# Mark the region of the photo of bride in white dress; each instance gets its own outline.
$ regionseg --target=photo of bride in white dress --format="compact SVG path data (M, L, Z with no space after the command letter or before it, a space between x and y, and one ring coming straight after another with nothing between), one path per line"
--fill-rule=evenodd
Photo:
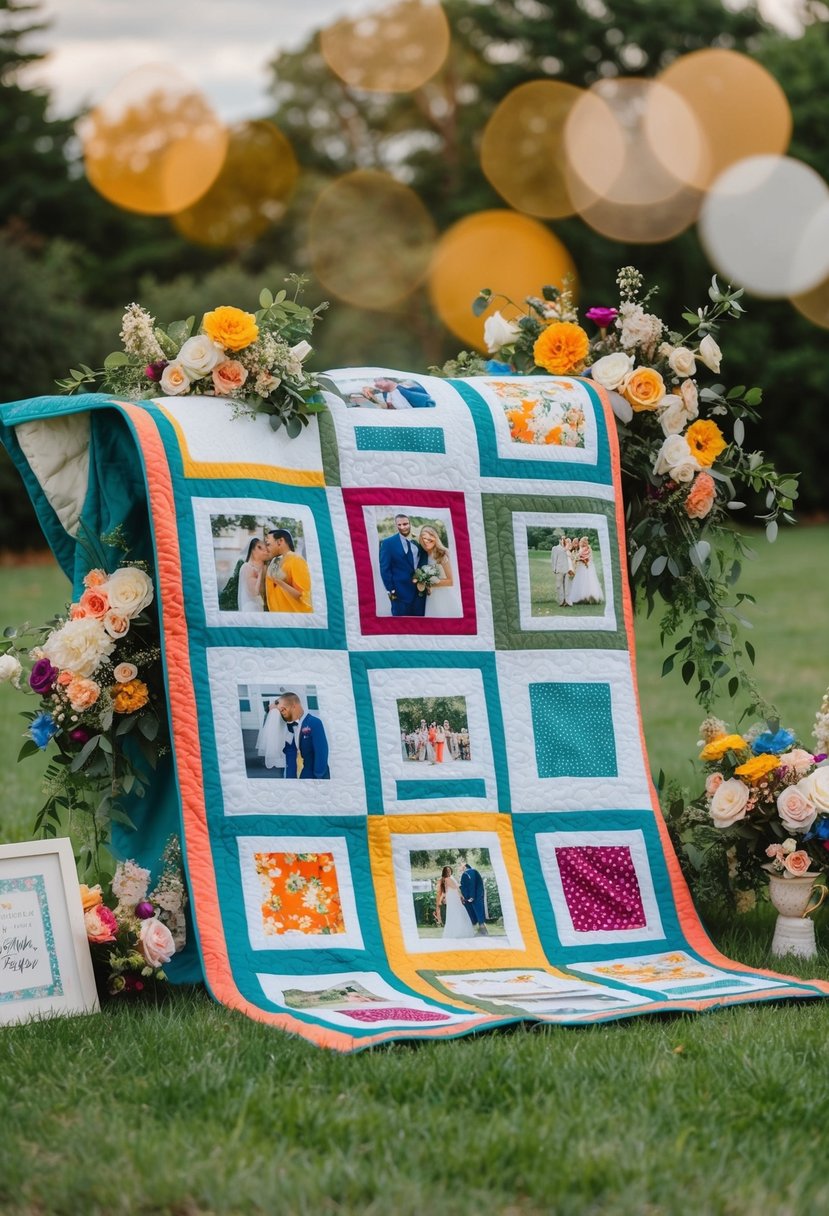
M453 866L445 865L442 870L437 889L435 915L437 923L443 923L443 938L469 938L477 936L475 927L464 905L459 884L453 874Z
M601 585L597 576L592 547L587 536L583 536L572 542L570 552L574 565L574 573L570 583L567 601L570 605L583 603L596 604L603 604L604 597Z
M420 529L417 541L426 554L428 566L436 567L440 574L436 581L431 581L428 588L425 612L426 618L443 618L460 616L462 612L459 589L456 583L452 559L448 548L442 542L437 530L430 525L423 525Z

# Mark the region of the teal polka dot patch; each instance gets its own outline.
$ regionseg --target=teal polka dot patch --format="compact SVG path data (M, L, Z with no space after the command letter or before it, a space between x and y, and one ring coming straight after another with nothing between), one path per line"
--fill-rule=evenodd
M360 425L355 427L356 445L359 451L395 451L445 453L444 429L437 427L419 427L411 426L401 427Z
M609 683L530 683L529 690L538 776L542 778L573 777L616 777L618 772Z

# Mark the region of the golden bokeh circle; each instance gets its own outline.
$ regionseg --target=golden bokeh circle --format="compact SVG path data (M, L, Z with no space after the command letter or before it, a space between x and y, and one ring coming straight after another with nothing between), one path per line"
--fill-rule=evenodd
M172 217L176 229L190 241L211 247L242 245L252 242L269 227L281 219L298 177L299 167L290 142L274 124L266 120L244 122L232 128L226 157L222 169L213 184L197 202Z
M395 93L411 91L423 85L440 69L448 53L450 42L450 28L441 4L434 0L402 0L384 9L353 18L346 17L323 29L320 35L321 52L330 69L347 84L360 90Z
M435 225L427 209L413 190L384 173L373 170L357 170L336 180L321 192L312 209L309 221L309 246L313 271L326 290L350 304L372 310L382 310L396 305L414 291L427 274L435 240Z
M203 96L190 84L165 65L142 67L124 77L78 126L88 180L97 191L114 204L128 210L153 215L172 214L192 205L208 190L220 172L228 147L228 132Z
M528 295L538 295L545 284L562 287L565 276L575 276L575 266L568 251L556 236L536 220L513 211L488 210L465 217L444 232L435 251L429 276L429 286L432 303L441 320L463 343L484 351L483 332L484 317L474 317L471 304L482 288L491 287L520 305ZM505 308L503 301L495 299L488 312Z
M683 181L703 190L733 162L752 156L785 153L791 137L792 117L786 95L777 80L758 62L739 52L720 48L708 48L681 56L660 73L657 80L681 96L695 114L705 135L709 154L695 171L690 164L685 167ZM677 154L682 151L677 142L670 163L677 173Z
M569 112L585 90L563 82L539 80L519 85L502 100L489 119L483 132L480 155L483 171L498 193L515 209L540 217L553 218L571 215L574 210L567 187L564 129Z
M798 312L815 325L825 329L829 329L829 276L809 292L791 297L791 302Z

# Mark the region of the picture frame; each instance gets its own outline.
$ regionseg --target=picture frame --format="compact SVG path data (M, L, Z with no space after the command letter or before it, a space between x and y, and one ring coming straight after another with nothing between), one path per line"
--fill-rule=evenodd
M85 928L76 867L68 837L0 845L0 1027L51 1016L64 1016L99 1012L99 1002Z

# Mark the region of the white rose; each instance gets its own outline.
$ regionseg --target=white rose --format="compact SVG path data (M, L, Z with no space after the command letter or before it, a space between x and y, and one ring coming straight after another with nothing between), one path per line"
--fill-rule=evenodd
M504 346L514 343L520 332L517 324L504 318L498 309L484 321L484 340L487 350L491 354L496 352Z
M168 396L173 396L188 392L190 385L190 380L182 365L177 362L172 362L167 364L162 373L160 384L163 393Z
M653 469L654 473L658 475L667 473L673 468L686 461L694 459L684 436L675 434L667 436L657 454Z
M703 363L715 374L719 373L722 354L721 350L715 340L710 335L706 335L701 341L698 352L698 356Z
M787 831L801 833L807 831L815 820L817 814L816 810L803 790L795 785L786 788L778 795L777 804L781 822Z
M679 392L684 404L688 420L692 422L698 415L698 391L696 383L692 380L686 378L679 387Z
M691 482L699 471L701 466L695 458L691 457L680 462L670 468L669 475L672 480L680 484L687 484Z
M302 363L311 353L313 348L307 341L303 340L290 348L290 353Z
M816 809L818 813L829 815L829 766L821 765L810 774L799 781L797 787L808 799Z
M672 350L668 359L669 365L677 377L684 378L694 375L696 371L696 364L693 352L689 349L685 347L677 347Z
M591 376L596 383L609 390L617 390L633 367L634 357L621 352L616 352L599 358L591 367Z
M188 377L192 380L208 375L217 365L225 359L224 350L205 335L196 335L186 340L179 352L177 361Z
M45 656L57 668L70 671L79 676L91 676L103 659L112 653L115 643L107 634L100 619L89 617L68 621L48 638L42 648Z
M732 778L721 783L712 798L710 808L712 820L717 828L724 829L745 818L747 805L750 793L749 787L737 778Z
M664 397L660 403L658 416L663 432L667 436L678 434L683 430L687 420L687 413L681 397L670 393Z
M20 688L20 680L22 672L22 666L19 660L13 655L7 654L0 657L0 683L9 682L16 688Z
M144 571L136 567L122 567L115 571L110 577L106 585L111 609L114 613L131 618L135 616L151 603L154 595L152 582Z

